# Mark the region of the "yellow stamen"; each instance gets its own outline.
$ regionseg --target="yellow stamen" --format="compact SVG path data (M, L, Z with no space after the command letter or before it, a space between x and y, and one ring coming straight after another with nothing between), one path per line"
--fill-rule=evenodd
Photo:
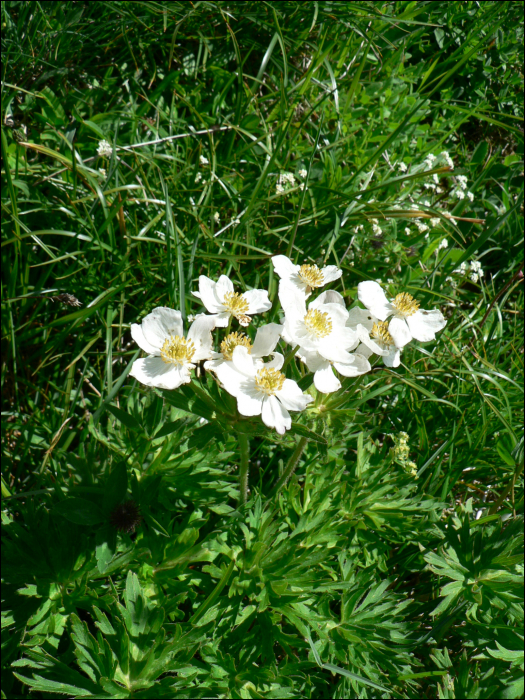
M386 345L394 345L394 341L388 329L389 324L388 321L379 321L374 323L372 329L371 334L373 338Z
M257 388L269 396L274 395L282 389L285 379L285 375L276 369L270 368L263 368L256 373L255 382Z
M331 333L332 329L332 322L328 314L315 309L310 309L304 318L304 322L307 330L318 338L325 337Z
M301 265L299 271L299 275L309 290L323 286L324 282L324 277L322 272L317 265Z
M181 366L187 363L190 363L195 352L195 347L192 341L180 336L171 336L166 339L161 349L161 357L164 362L174 364Z
M420 303L416 300L408 293L400 293L394 298L393 305L402 316L407 317L411 316L419 309Z
M243 326L248 326L251 320L251 318L245 314L250 307L246 299L240 294L236 292L227 292L224 297L224 306L239 322Z
M225 360L232 360L233 349L238 346L245 346L250 354L252 346L250 339L243 333L232 332L222 341L220 346L221 352Z

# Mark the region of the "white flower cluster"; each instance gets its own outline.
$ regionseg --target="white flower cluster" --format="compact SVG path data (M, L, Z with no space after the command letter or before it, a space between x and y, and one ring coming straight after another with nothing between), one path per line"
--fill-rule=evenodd
M103 157L110 158L113 152L113 148L111 144L106 140L100 140L97 149L97 156Z
M484 271L480 262L474 260L467 263L466 261L462 263L453 273L464 276L468 275L470 279L473 283L477 283L484 275Z
M131 324L132 337L149 356L134 362L130 375L146 385L171 390L191 381L190 372L199 360L206 360L204 367L215 374L223 388L236 398L239 413L244 416L260 415L265 425L282 434L292 426L289 411L303 411L313 399L282 372L285 359L275 348L281 338L293 348L292 352L313 374L313 382L319 392L326 394L339 390L341 383L335 372L346 377L354 377L370 371L370 355L380 355L388 367L398 367L402 348L414 338L423 342L434 340L436 332L444 328L446 322L439 310L424 311L411 295L403 291L390 301L378 283L373 281L358 284L358 298L366 308L347 310L342 295L335 291L324 291L313 300L309 300L313 292L340 278L343 272L335 266L297 265L283 254L271 258L275 271L280 278L279 298L284 314L283 324L270 323L259 327L253 342L247 334L237 331L229 332L232 320L236 319L242 327L248 327L254 314L266 312L272 307L266 290L254 289L241 293L235 291L232 281L223 274L217 282L203 275L199 276L199 292L192 292L202 303L210 315L197 314L185 337L181 312L160 306L145 317L140 325ZM213 350L211 330L225 327L229 329L217 352Z
M463 175L457 175L456 178L457 185L455 189L452 190L451 195L456 197L457 199L462 200L466 197L472 202L474 200L474 196L472 192L467 191L468 183L467 177Z
M283 194L294 187L295 187L296 183L296 179L294 174L290 172L284 172L279 175L278 180L276 186L276 194ZM299 177L304 179L307 175L307 170L301 169L298 173ZM298 183L301 190L305 188L305 182Z

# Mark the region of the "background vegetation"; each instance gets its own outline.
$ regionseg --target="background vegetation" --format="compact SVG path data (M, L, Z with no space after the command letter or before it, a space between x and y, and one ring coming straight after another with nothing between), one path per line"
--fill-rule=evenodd
M523 255L523 3L514 2L9 2L2 3L2 389L3 539L2 697L195 698L442 697L517 698L523 695L522 483ZM138 352L128 328L160 304L197 313L197 276L230 274L240 286L265 287L277 298L270 256L288 252L296 260L340 265L349 307L361 279L381 279L390 292L410 290L428 307L440 306L449 322L435 344L408 349L395 373L381 365L299 423L313 433L295 476L277 498L272 492L298 437L260 431L251 438L250 502L237 511L236 432L219 429L188 387L174 393L149 390L126 377ZM455 169L437 173L442 194L426 190L425 157L447 150ZM307 188L276 192L279 173L308 171ZM390 436L405 430L418 477L411 475ZM409 212L414 203L440 218L439 224L421 232ZM458 174L466 176L472 198L457 199ZM110 158L96 155L101 138L113 146ZM479 262L485 275L472 280L470 262Z

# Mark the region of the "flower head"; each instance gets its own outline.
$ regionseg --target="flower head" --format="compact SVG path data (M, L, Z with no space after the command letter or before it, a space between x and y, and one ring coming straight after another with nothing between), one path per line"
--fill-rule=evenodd
M227 276L221 275L217 283L202 274L199 278L199 292L193 292L194 296L199 297L209 313L214 315L216 327L226 327L231 317L235 317L239 321L240 325L246 327L251 321L251 315L269 310L272 306L268 298L268 291L256 289L241 293L235 292L233 284Z
M311 396L303 393L295 381L286 378L280 370L284 361L283 355L276 353L270 362L263 363L261 359L252 356L244 345L239 345L233 351L231 362L226 362L216 368L216 374L226 390L237 399L239 414L246 416L260 415L265 425L276 430L281 435L292 426L289 411L303 411L312 400Z
M391 334L388 329L388 321L382 321L372 315L370 311L356 307L350 311L347 323L349 327L354 329L360 341L360 343L355 352L367 359L373 354L381 356L385 365L389 367L398 367L400 363L401 348L397 347Z
M235 348L239 346L244 346L252 357L261 359L273 353L282 332L283 326L274 323L270 323L260 327L257 331L253 344L248 336L241 332L233 332L228 334L222 341L220 345L220 352L211 352L211 359L204 364L204 368L210 371L214 371L225 362L231 362Z
M311 293L313 289L320 288L333 281L340 278L342 274L342 270L333 265L327 266L321 269L316 265L295 265L287 256L281 255L272 257L272 263L277 274L281 279L281 285L290 286L299 290L308 297Z
M148 357L136 360L133 364L130 375L145 385L166 389L173 389L191 381L190 371L195 368L195 363L201 360L210 358L212 351L212 339L211 332L215 326L214 317L201 315L192 323L186 338L183 332L183 324L181 312L165 307L157 307L143 319L141 324L131 324L132 337L142 350L148 353Z
M413 339L425 342L435 339L435 333L445 327L446 321L438 309L427 311L419 308L419 302L406 292L398 294L390 303L384 292L375 281L365 281L358 284L358 296L360 301L371 311L372 315L381 321L386 321L388 317L392 317L388 325L388 331L396 346L401 348Z
M199 161L201 166L205 166L209 164L209 161L205 156L201 155L199 157Z
M113 150L113 146L105 139L100 141L97 148L97 152L98 156L110 158L112 156Z

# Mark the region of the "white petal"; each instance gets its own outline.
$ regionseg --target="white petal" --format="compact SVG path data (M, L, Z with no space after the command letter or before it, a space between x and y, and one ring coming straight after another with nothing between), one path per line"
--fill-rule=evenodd
M373 352L368 346L364 344L360 344L357 348L356 350L356 354L359 354L366 358L366 359L370 357L373 353Z
M304 410L306 407L313 399L309 394L304 394L295 381L289 379L285 379L282 389L276 394L277 397L282 404L287 410L300 411Z
M146 341L143 333L142 326L138 324L131 324L131 334L133 339L139 346L142 350L151 355L159 355L160 351L158 347L155 347Z
M263 406L263 398L265 395L254 388L250 391L246 385L246 381L242 389L237 396L237 405L240 414L246 416L255 416L261 414Z
M279 300L287 318L294 319L303 319L306 314L306 310L305 295L301 291L294 287L281 281L279 285Z
M183 325L181 312L165 307L157 307L142 320L142 329L144 337L147 343L160 349L163 345L166 339L172 336L183 336Z
M291 417L286 409L278 400L275 396L269 396L263 401L261 417L266 426L271 428L275 428L278 433L282 436L286 431L286 430L291 428Z
M327 284L338 279L342 276L342 270L335 266L331 265L323 268L322 271L324 282L324 284Z
M419 310L407 318L406 321L413 337L422 342L430 341L435 339L435 333L445 327L446 321L439 310L433 310L429 311Z
M388 301L383 290L377 282L373 281L365 281L358 284L358 298L375 316L381 320L385 320L392 311L392 306Z
M191 382L191 376L189 371L190 367L184 366L180 366L169 363L165 363L160 357L146 357L148 358L139 359L134 362L129 375L146 385L170 390L178 388L181 384Z
M263 365L260 361L257 365L254 358L248 353L248 349L243 346L238 346L234 348L232 355L232 360L234 368L235 369L247 377L254 377L258 370Z
M271 323L260 327L257 331L251 352L252 356L257 357L263 357L269 355L275 348L280 337L283 327L281 324Z
M208 277L201 275L199 278L199 287L200 297L203 304L210 313L215 314L223 310L223 306L220 299L218 297L216 291L216 283Z
M381 356L385 356L389 354L389 349L384 348L373 340L368 334L368 331L360 324L358 324L356 331L360 341L367 346L370 352L377 354Z
M261 368L271 368L275 369L280 370L284 362L284 357L281 353L275 352L271 354L273 355L273 359L267 363L261 364Z
M317 390L326 394L334 392L341 388L341 384L338 378L335 376L331 366L328 362L325 367L317 370L314 375L314 384Z
M220 328L227 327L228 325L231 314L226 311L222 311L224 312L218 313L213 315L215 326L216 328Z
M345 308L345 304L344 299L341 294L332 290L328 290L321 293L314 301L309 304L309 309L318 309L320 305L327 304L339 304Z
M344 326L348 318L348 312L345 307L338 304L331 303L327 303L321 307L320 311L323 311L328 313L332 321L332 325L337 325Z
M216 316L198 316L188 331L188 340L191 340L195 346L195 352L193 356L192 361L196 362L203 359L207 359L211 357L213 340L210 332L215 328Z
M412 340L412 335L405 320L395 317L390 320L388 329L397 347L403 347Z
M272 303L269 300L267 290L255 289L243 293L243 297L249 304L247 313L250 314L261 313L268 310L272 307Z
M299 265L294 265L290 259L286 256L282 255L272 257L272 262L274 266L275 271L280 278L284 279L289 278L295 275L299 269Z
M371 366L367 358L360 354L353 354L353 362L350 364L334 363L334 366L337 371L344 376L349 377L359 376L368 372L371 370Z
M399 366L400 362L401 349L397 348L396 346L392 346L390 350L389 354L383 357L383 361L386 366L395 368Z
M307 366L310 372L315 372L319 369L328 365L329 365L329 362L317 352L311 352L303 351L300 355L299 351L297 354L300 358Z
M246 376L240 373L234 368L233 363L229 361L225 361L215 366L214 371L219 380L226 390L233 396L237 397L241 391L241 387L246 380Z
M221 275L217 283L215 291L218 300L222 302L226 293L230 293L234 291L234 286L232 281L225 275Z
M359 324L365 327L367 331L371 331L374 324L377 320L368 310L363 309L356 307L349 311L349 315L346 324L348 326L354 328Z

